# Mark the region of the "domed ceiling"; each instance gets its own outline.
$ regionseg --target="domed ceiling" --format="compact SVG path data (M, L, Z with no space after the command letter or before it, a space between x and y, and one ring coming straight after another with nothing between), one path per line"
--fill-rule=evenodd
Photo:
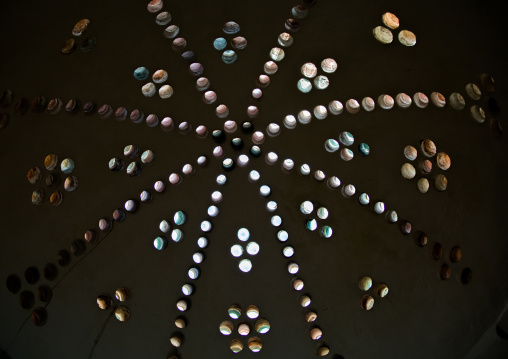
M507 142L503 134L505 105L508 101L507 50L504 27L506 6L503 2L457 1L218 1L28 1L3 1L0 5L0 38L3 50L0 65L0 200L3 208L0 230L0 348L4 358L310 358L318 356L333 358L499 358L507 354L508 320L502 317L508 300L506 225Z

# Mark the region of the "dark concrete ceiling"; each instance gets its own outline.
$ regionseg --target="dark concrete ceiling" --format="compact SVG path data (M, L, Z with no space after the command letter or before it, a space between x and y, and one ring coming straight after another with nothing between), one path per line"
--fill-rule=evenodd
M508 246L503 229L508 220L504 204L507 198L507 141L491 129L503 122L507 97L506 1L350 1L318 1L312 6L261 99L252 99L251 93L296 1L166 1L164 5L203 68L219 98L214 105L204 104L188 67L146 9L147 1L48 1L1 1L0 6L0 87L13 90L13 103L0 109L10 120L0 134L0 202L3 206L0 224L0 348L9 358L165 358L234 357L228 346L232 338L241 338L245 347L238 357L311 358L325 345L333 358L501 358L506 352L506 319L500 320L507 303ZM435 107L383 110L333 116L288 130L282 123L285 116L328 103L404 92L411 95L420 91L428 95L436 90L448 97L455 91L467 98L465 110ZM252 121L255 130L264 131L271 122L282 126L282 133L261 143L262 157L252 157L248 166L225 171L211 153L216 145L210 131L222 128L224 120L214 115L217 104L227 104L232 121L247 122L246 106L257 105L261 115ZM422 139L431 139L452 158L452 167L445 172L434 165L429 193L419 194L415 180L405 180L400 174L406 144L418 147ZM192 133L167 132L141 124L84 114L81 106L89 101L165 117L192 124ZM303 94L296 89L300 66L307 62L319 64L324 57L337 59L339 69L329 76L330 88ZM44 157L51 153L74 159L79 188L73 192L63 191L63 184L45 188ZM225 65L211 43L222 34L223 23L236 20L249 44L233 65ZM386 10L398 15L402 28L417 35L417 46L382 45L371 35ZM168 99L143 97L140 83L132 75L137 66L167 70L174 95ZM128 165L122 149L131 144L155 152L155 160L136 177L108 170L108 160L118 156ZM78 113L15 113L14 105L21 97L31 101L37 96L80 100ZM264 343L257 355L247 348L248 337L240 337L235 330L240 322L255 323L243 313L253 303L272 326L267 334L257 334ZM261 248L249 273L242 273L230 251L240 227L246 227ZM153 246L161 219L171 220L178 209L187 213L183 240L158 252ZM89 53L78 50L66 56L59 51L77 21L85 17L92 21L86 35L95 36L97 44ZM328 209L330 217L317 223L334 229L329 240L305 229L300 204L307 199ZM127 287L133 295L124 304L132 313L128 322L117 321L111 311L99 310L95 298L103 293L112 296L119 287ZM153 192L153 199L103 233L99 229L99 219L109 217L129 199L138 199L143 189ZM297 171L303 163L357 188L352 199ZM354 160L347 162L324 149L324 142L348 130L355 135ZM187 277L204 219L213 223L198 280ZM59 265L57 252L69 249L88 230L94 230L100 239L64 266ZM250 153L251 135L238 131L223 142L224 158ZM496 79L495 90L475 102L466 96L465 86L472 82L481 85L481 73L490 73ZM235 303L244 310L231 337L220 334L218 325L228 318L227 308ZM384 299L358 289L358 279L370 275L375 285L386 282L390 291ZM295 291L286 265L295 260L305 285L302 293ZM176 308L184 283L193 283L196 291L187 298L190 309L182 313ZM373 203L379 201L399 214L395 225L373 211ZM272 215L279 215L290 239L285 244L276 240L278 229L269 224ZM207 216L213 190L223 192L217 218ZM267 199L259 196L259 185L271 186L270 198L279 205L275 213L266 211ZM33 186L26 179L26 172L36 165L44 171L42 181ZM471 105L483 106L488 118L482 125L470 118ZM440 173L449 178L447 191L437 192L431 182ZM48 320L40 327L31 320L34 308L44 308ZM46 196L41 206L31 204L30 194L41 186ZM35 294L34 306L23 310L19 297L28 291ZM57 189L63 192L63 203L55 208L49 202L49 194ZM52 298L47 304L36 297L40 286L50 287ZM372 310L366 312L359 304L366 293L376 299ZM54 263L58 271L55 280L46 279L43 272L47 263ZM30 285L24 275L31 266L38 270L41 278ZM355 150L360 141L369 144L372 154L364 158ZM462 248L462 261L453 264L449 255L454 246ZM283 159L293 159L296 168L288 174L280 170ZM280 158L275 165L267 165L263 156L273 150ZM170 173L180 173L184 180L177 187L168 183ZM318 342L310 339L310 330L317 325L324 333ZM233 136L242 138L245 146L238 151L229 144ZM298 305L300 293L312 297L309 309ZM247 181L250 170L258 170L262 177L256 184ZM357 194L368 192L372 204L360 206ZM159 179L166 183L165 193L155 193L152 185ZM281 253L286 244L294 247L295 256L288 260ZM438 261L431 255L436 242L442 245L443 255ZM316 322L306 323L303 316L311 309L318 314ZM193 130L204 124L210 132L203 140ZM189 162L196 168L193 175L182 175L182 167ZM173 323L182 314L189 326L179 330ZM424 232L429 240L425 247L416 246L417 237ZM449 280L439 279L444 264L452 269ZM169 340L174 335L183 337L183 345L176 349ZM404 235L400 229L405 220L412 224L412 234ZM473 273L469 284L461 283L466 268ZM196 158L207 155L207 167L197 166ZM220 173L228 177L225 186L215 182ZM7 286L20 278L19 289Z

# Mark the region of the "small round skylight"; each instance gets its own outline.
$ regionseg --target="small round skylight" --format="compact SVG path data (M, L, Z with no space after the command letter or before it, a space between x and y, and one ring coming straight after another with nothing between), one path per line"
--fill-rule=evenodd
M282 218L280 216L276 215L271 218L271 224L276 227L279 227L282 223Z
M204 237L200 237L197 242L198 246L201 248L206 248L208 244L208 239Z
M290 246L286 246L288 247L284 247L283 251L283 255L288 258L293 256L294 254L294 248Z
M250 180L254 181L254 182L259 180L260 179L260 175L258 171L254 170L252 170L249 174L249 176Z
M260 194L265 197L269 195L271 191L270 187L266 185L264 185L260 187Z
M289 237L288 232L284 230L280 230L277 234L277 237L279 241L283 242L287 241Z
M242 241L246 241L249 239L250 235L250 233L248 229L244 228L240 228L237 233L237 235L238 239Z
M241 245L236 244L231 247L231 254L235 257L240 257L243 253L243 249Z
M239 266L240 270L245 273L250 271L252 269L252 265L251 261L247 259L244 259L240 261Z
M201 223L200 227L203 232L207 232L211 231L212 227L212 224L208 221L205 221L201 222Z
M199 252L197 252L193 254L193 261L197 264L199 264L203 262L204 258L203 254Z
M208 215L212 217L216 217L219 213L219 211L218 207L217 207L213 205L209 207L207 211Z
M247 253L251 255L255 255L259 253L260 247L258 243L254 242L249 242L246 247L246 249Z
M217 176L216 182L220 185L224 185L226 183L227 179L225 175L221 174L222 175Z
M171 237L173 241L178 242L182 240L183 236L183 232L181 230L177 229L176 229L171 232Z
M267 207L268 211L273 212L276 210L277 210L277 203L274 201L270 201L267 203Z

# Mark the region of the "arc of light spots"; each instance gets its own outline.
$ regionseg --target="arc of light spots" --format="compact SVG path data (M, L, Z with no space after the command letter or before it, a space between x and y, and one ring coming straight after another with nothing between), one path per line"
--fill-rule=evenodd
M99 112L99 116L103 117L107 117L111 116L112 112L112 108L106 105L101 107ZM462 107L463 97L461 101L462 95L458 94L449 100L453 105L453 100L455 100L458 107ZM372 104L373 100L366 97L362 103L363 108L368 111L369 106ZM76 101L72 100L67 103L71 105L66 106L66 111L69 106L69 112L74 111L76 106ZM349 107L351 111L355 111L359 106L358 102L351 101L349 104ZM319 180L324 180L324 175L321 170L314 173L314 177ZM151 120L146 122L150 126L157 122L154 126L158 125L158 120L151 116ZM352 185L347 185L345 189L343 188L344 193L353 193L354 195L354 191L352 192ZM136 121L144 117L144 116L139 111L133 115ZM126 114L126 110L122 109L119 113L119 118L124 118L125 120ZM88 113L93 110L93 104L90 104L90 106L85 106L85 111ZM56 101L56 108L53 108L53 111L59 108L61 109L62 105L59 101ZM277 160L276 156L271 155L269 159L272 162L276 162ZM332 183L331 187L335 186L338 187L337 182L337 178L330 182ZM293 21L289 21L286 25L290 27L294 27L295 25ZM277 58L281 56L281 51L275 51L274 54ZM107 221L104 221L105 225L103 226L106 230L109 227ZM21 111L23 103L21 101L17 107ZM417 100L423 101L424 97L419 95ZM480 110L476 111L480 114L480 119L482 118L482 114ZM159 14L157 17L157 21L165 21L160 19ZM483 121L475 119L479 122L483 122L485 120L483 117ZM286 167L290 167L289 162L288 162ZM257 90L255 94L260 94ZM182 130L187 130L188 128L180 129ZM275 223L277 223L278 219L275 219ZM471 108L471 112L473 113L473 108ZM347 106L348 104L346 104L346 108ZM307 169L304 170L307 171ZM255 175L252 176L255 177ZM40 106L40 101L39 104ZM116 111L115 114L116 116ZM259 133L258 136L259 138ZM293 164L294 166L294 161ZM361 197L360 200L361 202Z
M124 306L119 306L114 309L115 317L120 321L124 321L128 320L130 316L130 312L128 308ZM182 182L182 178L179 174L172 172L169 177L169 183L173 185L180 185ZM135 212L138 208L137 203L132 200L128 200L125 204L125 209L129 212ZM165 191L166 186L164 182L159 180L154 183L154 188L156 192L161 193ZM194 173L194 167L189 164L185 164L182 168L183 175L190 175ZM99 340L102 335L109 320L110 316L108 316L108 319L105 323L91 350L90 355L91 356ZM151 199L151 195L152 194L145 190L140 193L140 198L142 202L149 202L148 197ZM175 334L171 339L171 343L179 346L182 342L182 338ZM200 166L206 165L207 161L206 156L199 156L196 163ZM120 301L127 299L130 295L122 295L117 289L116 297L121 296ZM190 285L184 285L181 290L186 290L192 293L193 287ZM122 221L125 219L125 215L121 214L118 220ZM116 210L115 213L120 210Z
M65 107L65 111L69 114L76 114L78 110L82 110L84 114L90 116L95 114L101 119L115 118L118 122L122 122L129 118L135 124L139 124L145 122L148 127L159 127L166 132L172 131L176 125L180 134L187 134L192 131L193 125L187 121L178 123L168 116L164 116L161 120L157 114L150 114L146 117L143 111L139 109L135 109L129 112L126 107L120 106L114 111L112 106L108 104L104 104L98 107L94 101L87 101L81 109L80 105L80 101L76 99L70 99ZM21 97L14 103L14 111L17 115L22 116L31 108L33 113L43 113L46 109L50 115L58 115L64 108L62 99L58 97L53 98L47 103L45 96L37 96L29 103L25 98ZM201 125L196 126L196 134L198 138L206 138L208 134L207 126ZM5 121L1 118L0 130L4 129L8 123L8 116ZM12 104L12 92L8 104Z
M187 42L185 38L177 37L180 33L180 29L179 26L173 24L165 28L163 34L166 38L173 39L172 47L175 52L180 54L183 59L190 64L189 69L190 74L195 77L199 77L196 82L196 90L204 92L202 99L205 104L212 104L216 102L218 97L215 91L209 90L210 82L207 77L201 77L204 72L204 67L200 62L195 62L196 56L194 52L190 50L186 50ZM156 25L167 26L172 19L170 14L166 11L159 13L156 17ZM147 6L147 10L151 13L157 13L163 9L163 2L160 0L153 0ZM216 115L220 118L224 118L228 116L229 110L225 104L220 104L216 109Z
M54 290L65 278L74 269L101 244L104 239L112 233L113 225L115 221L121 222L126 218L124 210L118 209L113 212L113 221L107 217L99 219L99 230L105 233L101 238L94 229L87 230L84 235L85 242L81 239L73 240L71 247L71 252L75 255L81 257L62 276L50 289L49 294L45 294L45 298L50 298ZM35 324L40 326L45 324L47 319L47 308L51 302L48 299L45 305L36 309L23 321L7 348L10 348L19 333L30 317ZM65 250L60 250L58 254L59 258L59 264L63 267L68 265L71 260L70 254ZM125 202L125 210L128 212L134 212L138 210L138 206L136 201L130 199ZM169 177L169 184L180 184L182 181L181 176L176 173L172 173ZM159 180L155 182L154 187L158 193L164 192L165 186L163 181ZM198 166L204 166L207 162L206 156L200 156L197 160ZM11 292L16 293L22 288L17 285L13 285ZM86 242L95 245L86 252ZM185 173L185 168L188 168L189 164L183 166L184 175L191 172ZM12 283L17 282L11 274L10 278ZM141 192L141 196L146 196L146 190ZM33 300L29 298L22 301L25 302L29 299L32 303ZM179 181L173 181L177 177ZM32 305L26 309L31 309ZM56 278L56 275L50 278Z
M295 34L300 30L301 26L299 22L308 16L308 8L304 5L296 5L290 10L293 17L286 20L284 26L287 32L283 32L278 36L277 41L278 45L270 50L269 55L270 60L265 63L263 67L265 73L258 76L256 83L257 87L252 90L251 95L254 100L259 100L263 95L262 88L266 88L271 83L270 76L275 74L278 70L278 66L277 63L283 60L285 56L285 51L293 44L294 40L293 36L289 33ZM258 106L252 105L247 106L247 114L251 119L256 118L259 114ZM314 1L304 1L305 4L312 5L316 2Z
M298 276L295 275L300 272L300 267L295 261L291 261L288 265L288 271L293 277L291 283L294 290L298 293L298 302L303 308L307 308L311 303L311 297L309 293L301 294L304 287L304 281ZM291 246L286 243L289 239L289 233L281 227L283 222L283 218L275 213L270 219L270 224L278 230L276 238L285 245L282 250L283 256L287 258L293 258L295 251L294 247ZM310 332L310 336L312 340L321 340L323 333L316 321L317 317L317 313L313 311L306 312L305 318L306 322L313 323ZM317 352L319 356L326 356L330 351L329 347L324 341L319 341L317 348ZM270 187L266 185L262 185L259 190L260 195L265 199L269 196L274 197ZM267 208L271 213L276 212L277 208L277 204L273 201L267 201ZM253 178L257 178L256 183L259 179L259 173L256 171ZM252 171L249 175L249 178L252 182L253 174Z
M180 297L176 303L177 310L183 313L188 312L191 304L189 298L194 292L196 286L195 281L200 277L201 273L199 265L205 260L206 253L205 248L207 248L209 244L208 236L213 229L213 224L209 221L219 214L219 208L217 205L222 201L223 197L222 193L218 189L211 194L212 205L208 207L207 212L208 217L201 222L200 227L203 234L197 241L198 249L193 255L192 258L193 264L187 272L188 277L191 281L190 283L186 281L186 282L182 287L182 293L185 297ZM174 348L179 348L183 343L184 336L181 332L177 332L169 339ZM184 329L188 324L185 317L178 315L175 319L175 326L179 329ZM217 184L221 185L225 183L217 179Z
M327 118L329 114L334 115L339 115L343 113L348 113L351 115L358 114L362 108L366 113L373 112L376 106L376 101L370 97L364 97L360 102L352 98L346 101L345 106L338 100L333 100L329 102L327 106L321 105L315 106L312 111L305 109L299 111L296 116L291 114L288 115L283 119L282 124L285 128L290 130L295 129L298 124L304 125L310 123L312 119L323 120ZM417 92L412 97L405 93L399 93L395 99L389 95L385 94L381 94L377 99L377 103L380 108L384 110L390 110L394 108L396 103L400 109L409 109L414 102L415 107L422 109L428 108L429 99L423 92ZM457 92L453 92L449 97L449 105L456 110L460 111L464 109L466 105L466 101L462 95ZM473 83L469 83L466 87L466 91L470 100L476 102L481 99L481 91L478 86ZM486 117L484 109L476 104L470 107L470 113L472 118L479 123L483 123ZM430 98L434 106L438 108L444 108L447 102L445 96L438 92L432 92ZM265 130L270 137L277 137L281 132L282 126L277 123L270 123ZM254 137L252 142L257 143Z
M463 256L459 247L455 245L450 254L450 258L453 263L459 262ZM440 270L440 277L444 280L450 278L450 268L447 263L443 263ZM372 308L373 301L372 297L365 295L361 300L361 307L367 310ZM464 285L470 282L472 273L470 268L465 268L461 276L461 280ZM346 197L350 197L354 195L355 191L354 186L348 185L343 187L342 192ZM376 292L379 297L384 297L387 293L387 289L386 285L380 285L376 288ZM322 333L321 328L317 327L311 330L311 339L321 338ZM282 223L282 218L276 215L271 217L271 224L275 227L279 227ZM265 185L260 187L260 193L264 198L271 194L271 188ZM303 281L299 278L294 278L292 282L295 289L299 290L303 289ZM384 212L384 202L376 202L374 206L374 211L380 214ZM260 177L259 171L251 171L248 178L253 182L257 182ZM412 231L409 222L403 221L401 228L403 233L408 234ZM396 222L398 218L396 211L388 211L388 222ZM286 231L282 230L277 233L278 240L287 240L289 236ZM291 257L294 253L294 248L287 246L283 250L283 255ZM369 196L364 193L359 198L359 203L365 205L369 203ZM427 242L427 236L422 232L420 232L419 239L420 246L424 246ZM328 354L329 349L325 344L318 348L318 355ZM298 271L299 266L295 263L291 263L288 268L289 272L295 274L291 271ZM271 212L276 210L276 203L269 201L267 207ZM435 259L441 258L442 248L439 247L436 252ZM304 296L300 298L300 303L308 303L305 301L310 300L310 297ZM314 317L315 313L307 313L306 320ZM321 172L319 170L314 173L314 177ZM305 167L304 172L311 174Z
M65 277L72 270L94 250L95 250L102 241L111 233L112 227L112 221L106 218L102 218L99 222L99 226L101 230L107 232L105 236L98 240L94 230L88 230L85 234L85 239L90 242L98 244L93 247L70 268L51 289L53 290ZM42 308L36 308L31 315L33 322L37 325L44 325L47 319L47 313L46 309L49 304L49 302ZM123 321L127 321L130 315L129 310L122 306L116 308L114 313L118 320ZM86 250L85 244L81 240L73 241L73 246L77 247L75 254L79 255L83 254ZM109 321L112 315L108 315L108 318L104 324L90 352L91 356ZM125 209L129 212L133 212L137 210L137 204L132 200L128 200L125 204ZM19 333L30 317L27 317L21 325L11 341L7 349L11 346ZM156 181L154 187L159 193L164 191L166 185L161 186L161 181ZM171 184L180 184L182 181L180 177L176 182L172 182L178 174L173 173L169 176ZM197 161L198 165L202 166L206 164L206 156L200 156ZM123 221L126 215L122 212L117 218L114 213L114 220ZM182 340L177 336L171 338L171 342L177 343ZM190 165L186 163L182 170L184 174L190 174L191 172L185 173ZM70 261L70 257L66 258L62 258L62 263ZM141 192L142 197L146 191ZM211 197L217 199L217 195ZM120 210L115 210L115 214Z
M393 108L395 101L400 108L408 108L413 101L409 95L401 93L394 100L388 95L382 95L378 97L379 106L383 109L388 110ZM451 107L457 110L465 109L465 98L459 93L455 92L450 95L449 100ZM466 87L466 92L471 100L478 101L482 98L481 91L478 86L470 82ZM485 111L477 105L473 105L470 109L471 117L479 123L483 123L485 119ZM426 108L429 102L428 97L419 91L413 97L416 106L420 108ZM434 105L440 109L446 105L446 98L438 92L432 92L431 99ZM482 84L487 92L493 92L493 78L487 74L482 74ZM351 99L346 104L346 108L349 113L354 114L360 112L360 105L357 100ZM329 109L332 114L339 114L343 112L343 104L336 100L329 103ZM281 126L275 123L270 123L266 131L270 137L275 137L280 134ZM325 106L316 106L313 111L316 118L323 119L328 115ZM365 111L369 112L373 110L375 106L374 100L370 98L364 98L362 105ZM257 130L252 136L252 142L257 145L264 142L264 133ZM299 122L304 123L309 123L312 116L309 111L304 110L299 113ZM356 190L353 185L347 185L342 187L342 193L347 197L353 196ZM465 268L461 276L462 283L466 284L471 281L471 268ZM296 127L296 120L294 116L290 115L285 118L284 123L287 128L291 129ZM441 268L440 275L441 279L448 279L450 275L450 268L445 262ZM266 157L266 162L271 165L277 162L278 156L273 152L269 152ZM294 168L294 161L286 158L282 166L283 170L290 171ZM404 220L401 225L402 234L411 234L411 224ZM336 188L340 186L340 180L334 176L329 179L328 184L330 188ZM491 123L494 134L499 136L502 132L499 121ZM365 206L371 201L366 193L362 193L359 197L359 202ZM375 213L383 213L385 210L383 202L377 202L374 206ZM399 219L396 211L389 211L388 222L395 222ZM325 177L323 172L319 170L314 173L314 178L319 181L323 181ZM302 174L310 174L310 168L304 163L300 169ZM421 242L421 235L418 240L418 246L425 246L427 241Z
M304 163L300 166L296 167L301 174L324 184L331 190L339 189L343 197L348 198L357 198L359 204L365 206L371 204L370 196L364 192L358 194L356 187L352 184L342 184L341 180L336 176L331 176L325 181L326 177L325 173L319 169L312 172L310 166ZM385 202L381 201L376 201L372 206L372 210L377 214L382 215L387 223L399 223L401 233L409 236L412 232L417 245L422 248L427 245L428 239L425 233L419 230L414 230L411 223L408 220L400 219L396 210L386 208ZM453 263L458 263L462 258L462 253L459 246L455 246L451 251L449 260ZM449 279L451 275L451 269L447 263L443 263L441 267L439 277L444 280ZM464 284L468 284L471 280L472 276L472 272L469 267L465 267L462 272L460 281ZM440 244L436 243L437 248L433 249L433 255L435 260L440 260L443 254L443 250ZM292 165L289 170L286 164L286 160L284 160L281 166L283 172L290 172L295 168L293 160L290 160ZM273 152L269 152L266 156L272 158L272 164L276 164L278 160L278 155ZM259 174L256 170L249 179L259 179Z

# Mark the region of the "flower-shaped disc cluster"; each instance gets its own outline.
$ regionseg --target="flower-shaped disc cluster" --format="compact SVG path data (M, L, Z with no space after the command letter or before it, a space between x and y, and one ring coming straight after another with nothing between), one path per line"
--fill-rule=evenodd
M248 319L241 320L237 327L238 334L247 338L247 345L252 352L259 352L262 348L262 340L256 336L250 336L251 330L252 329L259 334L265 335L270 329L270 323L265 318L259 318L260 312L257 306L253 305L249 305L246 310L246 315ZM231 321L226 320L221 323L219 327L220 332L224 335L230 335L234 332L235 326ZM241 319L242 313L240 306L236 305L232 305L228 310L229 317L235 320ZM244 345L242 340L238 338L233 338L230 343L230 348L235 354L243 350Z

